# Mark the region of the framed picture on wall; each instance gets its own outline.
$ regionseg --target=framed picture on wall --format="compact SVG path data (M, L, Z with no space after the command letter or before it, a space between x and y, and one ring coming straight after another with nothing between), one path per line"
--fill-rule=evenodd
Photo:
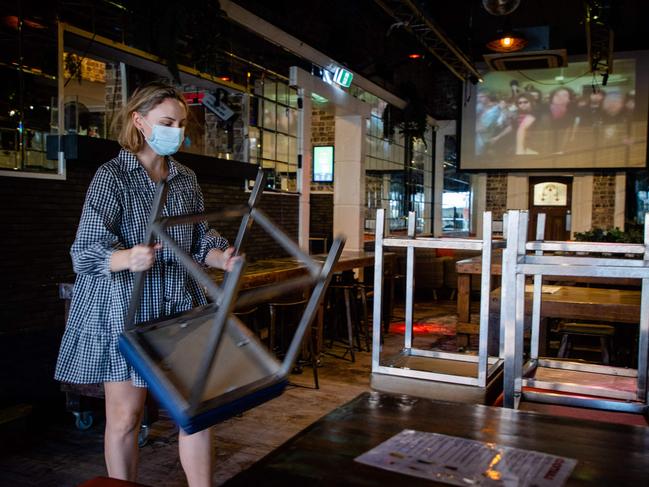
M312 173L312 182L324 182L329 183L333 182L334 160L334 146L313 146Z

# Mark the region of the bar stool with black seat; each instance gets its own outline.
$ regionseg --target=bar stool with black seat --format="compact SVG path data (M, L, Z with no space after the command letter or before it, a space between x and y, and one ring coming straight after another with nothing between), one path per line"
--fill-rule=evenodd
M269 345L269 327L260 327L260 321L258 318L259 308L256 306L239 310L235 310L233 314L238 317L240 321L244 323L261 341L267 345Z
M346 349L343 358L349 353L352 362L355 362L354 338L358 349L361 350L359 318L358 305L358 285L351 272L344 272L335 275L333 280L329 287L329 307L331 320L334 327L330 332L332 333L331 342L334 341L336 333L339 331L340 315L341 308L337 305L341 300L344 304L344 318L346 333Z
M269 338L269 347L271 351L279 356L283 356L286 352L292 335L304 310L307 303L307 299L293 299L295 300L274 301L268 303L270 319L268 334ZM305 351L304 342L302 355L308 353L313 369L314 387L319 390L318 367L318 363L313 330L311 330L311 333L307 335L308 343L307 350Z
M580 347L579 350L589 352L593 352L600 351L602 363L608 365L611 359L611 341L615 333L615 327L608 325L589 323L559 323L554 331L561 335L561 340L559 350L557 355L560 359L569 357L572 351L578 348L574 346L573 337L578 336L599 338L599 347L594 346Z

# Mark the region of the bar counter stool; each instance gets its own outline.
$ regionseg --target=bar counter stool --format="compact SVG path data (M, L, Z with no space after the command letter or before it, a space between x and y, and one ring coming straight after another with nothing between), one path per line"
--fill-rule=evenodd
M269 332L268 327L260 328L259 324L258 313L259 311L257 306L240 310L236 310L233 314L239 318L260 340L268 345L269 339Z
M335 338L335 335L339 328L341 309L341 303L344 307L344 317L347 339L346 344L347 346L343 358L349 353L352 362L355 362L354 338L356 340L357 348L361 351L359 318L358 305L358 284L351 273L339 273L334 276L334 280L329 287L329 308L334 328L331 339L332 345Z
M607 365L610 363L611 351L611 341L615 333L615 327L607 325L588 323L559 323L555 331L562 335L559 350L557 356L560 358L568 358L573 348L572 336L585 336L599 338L599 348L591 347L580 348L580 350L587 351L600 351L602 363Z
M277 301L269 302L268 307L270 316L269 335L269 349L279 356L283 356L286 352L290 343L288 337L292 335L304 311L307 301L306 299L294 299L296 300ZM313 330L304 338L308 339L308 351L313 369L313 376L315 389L319 389L318 367L315 343ZM302 348L304 356L304 342Z

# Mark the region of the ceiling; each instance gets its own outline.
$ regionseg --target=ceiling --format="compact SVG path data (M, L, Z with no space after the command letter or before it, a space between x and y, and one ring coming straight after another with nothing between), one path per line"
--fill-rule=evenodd
M372 0L276 0L272 2L261 0L234 0L241 6L298 38L366 77L403 97L415 86L429 113L436 117L448 118L448 113L440 114L439 90L455 82L453 75ZM520 5L510 16L493 16L483 8L481 0L427 0L416 2L419 8L445 32L474 63L479 63L488 51L485 46L508 21L513 29L543 26L549 26L549 45L551 49L566 48L569 55L582 55L587 52L584 0L521 0ZM602 11L615 34L614 50L618 52L630 50L649 49L649 36L645 35L646 21L649 16L649 0L591 0L606 8ZM424 54L423 58L416 60L407 57L412 53Z
M438 119L455 118L462 95L462 87L458 79L373 0L234 0L234 2L406 100L415 100L426 108L427 113ZM227 53L235 53L242 58L285 75L293 63L308 68L308 63L219 16L216 0L196 0L190 10L175 2L161 9L155 20L149 15L159 0L140 0L136 2L109 0L94 2L87 0L63 0L46 7L53 12L58 9L62 18L101 35L142 42L142 48L151 52L169 53L170 30L181 30L188 35L191 43L182 45L180 50L195 56L211 53L217 60L217 70L227 72L232 59ZM481 0L402 0L413 2L476 64L487 51L485 45L507 21L516 29L539 26L549 26L549 48L566 48L569 55L583 55L587 52L584 18L584 1L611 7L605 10L608 22L615 33L614 51L649 49L646 21L649 16L649 0L521 0L519 7L506 18L489 14L483 7ZM44 13L42 1L21 0L17 3L1 0L7 12L21 5L24 12ZM423 54L421 58L413 60L407 56L414 53Z

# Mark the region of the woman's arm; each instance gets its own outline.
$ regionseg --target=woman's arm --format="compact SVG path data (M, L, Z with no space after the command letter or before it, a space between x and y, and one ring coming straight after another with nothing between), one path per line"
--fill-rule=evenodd
M122 270L123 264L122 260L127 256L123 243L119 239L118 235L122 217L122 207L119 201L119 188L114 175L109 170L102 166L95 175L88 190L75 240L71 248L71 254L74 270L77 274L96 275L106 277L110 276L111 271ZM121 252L116 258L115 266L113 270L113 254L117 252Z

